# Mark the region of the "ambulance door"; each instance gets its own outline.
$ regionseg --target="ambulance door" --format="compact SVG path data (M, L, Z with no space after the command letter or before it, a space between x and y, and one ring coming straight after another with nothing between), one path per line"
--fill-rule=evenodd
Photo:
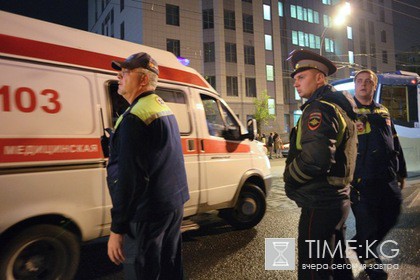
M185 217L193 215L197 213L199 197L200 197L199 168L197 131L195 128L195 123L191 106L189 88L183 86L167 84L160 84L156 90L156 94L158 94L172 110L177 120L180 132L186 170L189 190L190 198L186 203L184 207L184 215Z
M199 195L199 172L196 129L194 129L192 116L189 103L189 97L188 88L176 85L159 83L155 93L161 97L172 110L177 120L179 127L186 169L190 196L190 200L185 204L184 215L188 216L196 214ZM111 116L112 127L114 126L117 119L126 109L129 105L126 100L117 93L118 87L117 81L112 81L109 85L110 98L109 98L112 105Z
M251 168L250 147L248 140L240 141L240 125L227 105L223 100L211 94L201 93L200 97L203 105L205 117L205 123L202 125L206 128L201 141L201 155L200 157L202 161L207 192L207 205L232 206L227 204L232 201L240 183L242 177L245 172Z

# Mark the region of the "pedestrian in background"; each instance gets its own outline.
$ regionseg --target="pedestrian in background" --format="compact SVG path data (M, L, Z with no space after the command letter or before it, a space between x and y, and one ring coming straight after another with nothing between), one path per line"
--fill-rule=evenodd
M275 132L274 139L274 145L276 158L283 158L282 152L283 146L283 144L280 135L279 135L276 133Z
M272 159L273 147L274 143L273 134L271 131L268 137L267 144L267 146L269 154L269 159Z
M353 202L352 208L356 221L356 235L354 239L358 242L355 246L360 262L367 265L366 271L371 279L387 279L387 273L376 264L382 264L377 251L377 247L397 221L401 207L401 190L404 186L407 175L405 160L397 134L388 109L384 106L373 101L374 94L376 90L378 79L375 73L370 70L361 70L354 76L355 90L355 99L358 109L357 131L359 144L352 193Z
M131 106L118 118L110 143L110 156L107 168L108 176L108 184L113 206L111 213L112 218L111 231L108 243L108 257L117 265L123 263L125 279L183 279L183 271L181 253L181 224L183 217L183 207L189 196L179 129L174 115L162 99L154 93L157 85L159 70L156 61L146 53L137 53L129 57L124 61L112 61L112 67L118 71L119 86L118 93L126 99Z
M353 279L352 272L348 265L349 261L345 255L345 221L350 210L349 194L357 148L357 137L355 123L356 115L354 111L355 104L351 97L336 91L331 85L327 84L326 77L335 73L337 69L331 61L315 53L304 50L293 51L289 58L294 69L291 76L294 80L294 85L300 97L308 100L301 106L302 114L295 128L290 133L290 148L284 174L286 196L294 200L301 209L298 232L298 279ZM334 257L329 253L325 251L326 246L335 253ZM333 269L333 264L344 265L341 269Z

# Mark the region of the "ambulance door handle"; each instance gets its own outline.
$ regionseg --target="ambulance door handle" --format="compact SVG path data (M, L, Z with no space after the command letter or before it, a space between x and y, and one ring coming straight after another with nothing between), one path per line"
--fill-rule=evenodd
M188 148L187 146L188 151L194 151L196 149L195 146L195 140L193 139L189 139L187 140L187 144Z
M205 152L203 151L205 151L204 146L204 139L201 139L200 141L201 151Z

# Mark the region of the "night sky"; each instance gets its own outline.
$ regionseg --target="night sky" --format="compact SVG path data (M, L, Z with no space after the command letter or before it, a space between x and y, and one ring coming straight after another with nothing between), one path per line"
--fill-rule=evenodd
M87 30L88 22L88 4L88 0L0 0L0 10L6 11L22 15L72 27L78 29Z
M393 0L393 7L394 13L393 13L395 49L396 53L407 51L410 47L415 45L420 46L420 0Z

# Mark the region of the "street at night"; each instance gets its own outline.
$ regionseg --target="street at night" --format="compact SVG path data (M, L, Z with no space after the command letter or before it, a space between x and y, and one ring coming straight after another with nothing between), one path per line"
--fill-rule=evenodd
M420 0L319 1L205 0L194 1L166 0L12 1L0 0L0 61L3 71L0 81L0 274L0 280L30 279L101 280L152 278L199 280L332 279L389 279L393 280L420 279Z
M274 176L273 188L268 198L267 212L262 222L252 229L248 230L236 230L217 217L216 212L202 215L196 219L201 226L199 230L183 233L183 246L184 267L187 279L195 280L208 279L297 279L297 270L291 271L266 271L264 265L264 244L265 238L297 238L297 227L300 210L294 203L285 196L283 182L281 177L284 167L284 159L273 159L271 163ZM417 279L420 272L417 266L420 260L418 243L420 244L419 235L420 207L419 180L409 179L409 183L403 192L404 199L403 212L398 223L385 239L397 241L400 252L395 258L382 259L385 264L389 264L389 279ZM106 248L107 238L103 238L83 247L80 267L76 279L96 279L100 280L123 279L122 267L115 266L107 259ZM349 250L349 255L353 268L355 279L363 280L368 279L366 275L361 269L354 254ZM351 214L347 221L347 238L351 238L355 233L354 218ZM390 246L384 246L383 251L389 255Z

